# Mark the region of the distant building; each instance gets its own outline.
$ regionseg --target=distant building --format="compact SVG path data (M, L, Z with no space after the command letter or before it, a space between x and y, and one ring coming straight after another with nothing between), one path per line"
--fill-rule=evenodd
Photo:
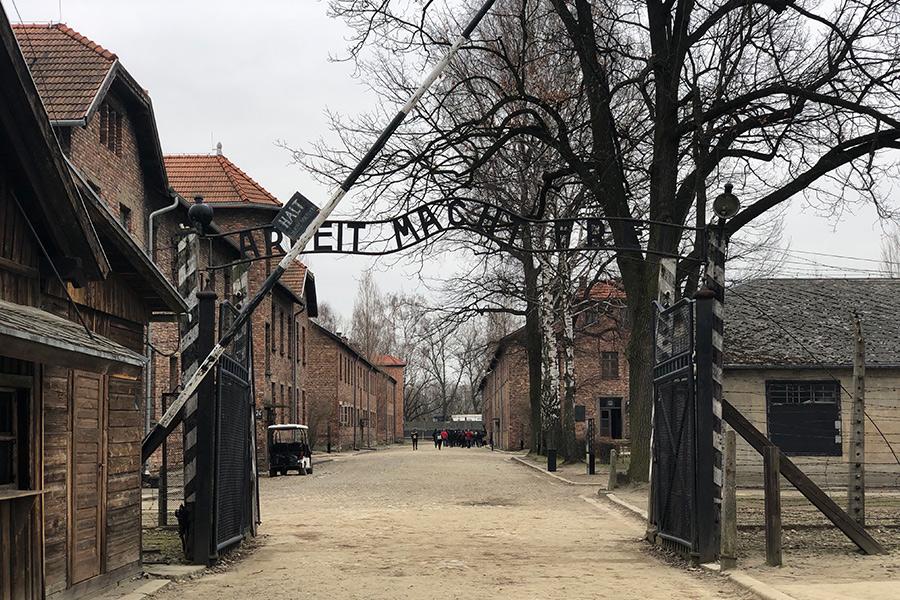
M392 443L404 438L404 381L406 362L400 358L389 355L377 355L373 361L381 370L394 379L395 383L393 399L388 399L383 405L383 410L379 408L378 419L378 434L380 443Z
M627 405L628 393L628 369L626 350L629 337L624 318L625 294L616 283L603 282L594 285L586 298L578 302L573 311L575 318L575 353L576 405L584 405L587 419L595 419L596 431L595 441L623 440L628 437ZM495 445L503 449L518 449L531 444L531 417L529 395L528 355L524 343L524 329L520 329L499 340L479 386L483 404L483 420L486 431L493 436ZM585 423L576 423L576 438L584 440Z
M900 484L900 469L893 452L900 451L900 338L896 322L900 306L900 279L758 279L726 291L724 396L822 487L842 487L847 486L853 389L852 366L855 341L852 315L859 314L866 343L866 384L865 457L867 486L894 487ZM760 455L738 437L738 482L761 485L762 467Z
M309 339L309 376L307 381L309 424L314 445L318 448L337 451L370 447L380 443L392 443L398 439L397 430L402 437L402 407L403 361L392 357L375 357L371 360L365 356L344 337L310 320Z
M477 413L473 414L451 414L450 421L457 422L473 421L482 422L482 415Z

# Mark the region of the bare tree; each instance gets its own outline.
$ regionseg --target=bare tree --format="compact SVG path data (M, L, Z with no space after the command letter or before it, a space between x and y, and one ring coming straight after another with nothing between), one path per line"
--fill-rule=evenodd
M371 270L366 270L358 285L350 327L350 337L354 344L361 349L362 353L371 360L377 355L388 352L390 335L386 319L385 300L382 293L378 287Z
M318 316L312 319L323 327L333 332L340 332L345 331L344 320L334 309L331 305L326 302L322 302L318 304Z
M610 232L629 305L630 426L633 445L629 476L645 480L648 471L651 385L651 301L656 295L659 256L682 256L678 277L683 281L699 268L701 238L685 226L704 227L707 218L706 189L719 189L723 180L735 180L745 207L725 228L730 236L767 211L798 194L836 212L845 202L869 200L885 215L891 208L876 192L874 184L889 166L881 158L883 150L900 146L898 79L900 32L897 0L844 0L821 4L798 0L736 0L705 5L688 0L631 2L600 0L499 0L479 35L415 117L396 135L362 181L371 204L408 206L426 198L453 195L477 186L478 174L496 164L501 150L521 141L558 168L542 171L534 214L543 214L548 191L573 184L588 192L581 213L611 217ZM331 0L331 9L355 30L350 53L383 102L384 110L341 125L344 145L328 154L321 170L338 179L376 136L384 115L415 86L417 67L442 54L457 20L446 4Z
M900 227L894 225L882 238L881 252L882 262L881 269L884 274L889 277L900 277Z

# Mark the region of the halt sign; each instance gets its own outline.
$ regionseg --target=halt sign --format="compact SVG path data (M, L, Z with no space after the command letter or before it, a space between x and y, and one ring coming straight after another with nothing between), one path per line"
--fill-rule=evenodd
M313 221L319 213L319 208L298 191L289 200L276 216L273 224L276 229L289 238L294 239L299 238L302 234Z

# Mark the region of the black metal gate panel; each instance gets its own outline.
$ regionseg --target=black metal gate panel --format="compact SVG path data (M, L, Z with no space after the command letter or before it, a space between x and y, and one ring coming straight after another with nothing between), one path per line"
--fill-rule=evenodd
M252 435L253 421L253 403L251 383L251 365L249 349L250 332L249 327L240 333L217 365L217 397L215 421L215 479L213 536L215 554L243 539L252 526L252 502L255 474L251 453L255 451ZM221 323L226 326L234 311L226 303L222 308Z
M684 299L668 308L656 305L653 378L654 387L651 490L652 488L651 522L656 528L657 534L673 548L699 561L713 560L718 553L718 507L711 466L713 439L711 415L711 390L703 390L709 378L702 376L703 372L712 370L710 346L712 336L711 325L702 314L698 320L698 302Z

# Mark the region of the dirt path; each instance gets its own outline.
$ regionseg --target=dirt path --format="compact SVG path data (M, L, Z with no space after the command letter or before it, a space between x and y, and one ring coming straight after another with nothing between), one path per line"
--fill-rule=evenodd
M169 587L160 597L232 600L315 598L319 599L478 598L529 600L549 598L686 599L743 597L723 580L671 568L646 555L638 522L591 498L590 488L575 488L547 480L543 476L510 461L508 455L481 450L449 449L439 452L422 444L418 453L406 448L384 450L320 465L312 477L285 477L262 480L263 544L252 555L227 572Z

